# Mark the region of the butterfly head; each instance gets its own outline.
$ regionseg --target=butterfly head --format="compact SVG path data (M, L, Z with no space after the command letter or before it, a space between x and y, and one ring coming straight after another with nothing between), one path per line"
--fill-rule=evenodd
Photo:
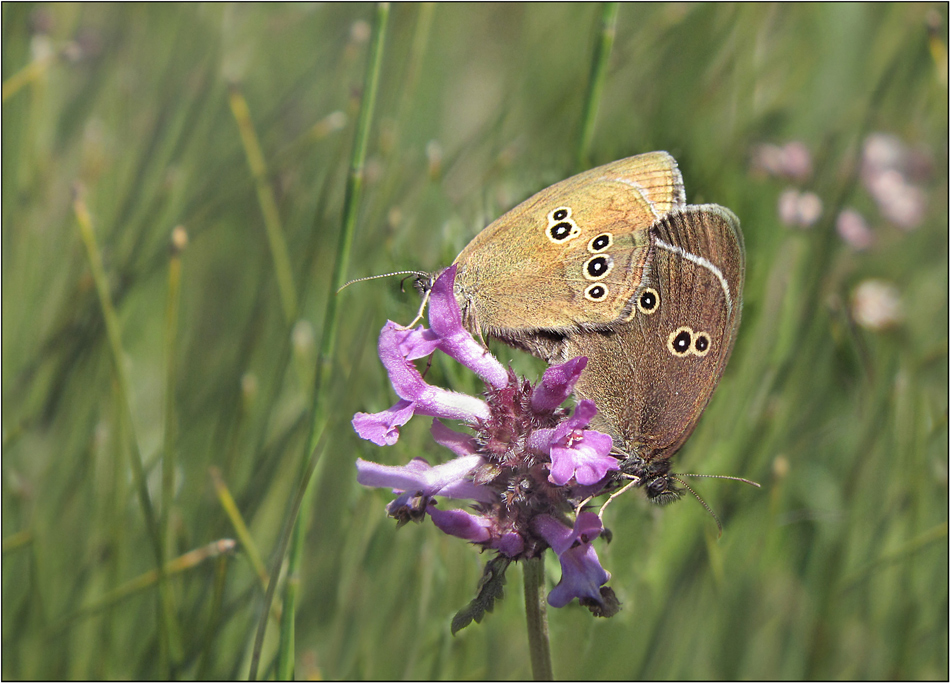
M647 460L637 455L628 455L621 471L625 476L640 480L636 487L645 489L648 500L659 505L666 505L679 499L682 495L682 490L676 485L679 481L670 470L671 464L668 458L658 458Z
M455 298L460 310L463 327L484 343L483 335L476 316L477 312L472 300L472 296L466 292L458 277L455 282ZM416 323L422 315L428 302L430 293L436 279L443 273L445 269L432 273L418 272L414 281L414 285L422 298L422 302L419 314L412 324Z
M674 475L668 473L645 480L645 487L648 500L659 505L666 505L679 499L682 495L682 491L675 486L674 482L676 481Z

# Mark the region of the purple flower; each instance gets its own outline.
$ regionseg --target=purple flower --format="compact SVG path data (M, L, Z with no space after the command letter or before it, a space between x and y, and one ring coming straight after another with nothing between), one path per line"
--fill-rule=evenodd
M596 406L590 400L582 400L577 406L573 416L562 422L556 428L536 430L528 446L542 452L549 451L551 455L551 464L549 480L557 486L562 486L570 481L573 476L579 485L592 485L601 481L609 470L619 470L619 461L610 455L612 440L610 436L594 431L584 429L596 413Z
M464 478L485 461L478 455L470 455L455 459L433 467L421 458L415 458L404 466L388 466L357 459L357 483L372 487L387 487L399 492L403 492L430 497L438 494L450 498L464 498L488 502L495 500L490 490L476 486Z
M928 199L925 191L914 182L928 177L931 164L927 153L923 150L912 150L896 136L883 133L873 133L865 139L862 150L861 171L862 182L876 203L882 215L901 230L913 230L923 222L926 216Z
M781 221L789 226L803 228L811 228L821 217L823 207L821 199L814 192L800 192L794 189L787 189L779 196L778 212Z
M531 408L540 411L548 411L555 410L570 396L576 383L587 364L587 358L581 355L562 364L550 367L546 370L539 385L535 390L532 399Z
M439 529L448 534L476 543L482 543L512 558L516 557L524 551L524 542L521 536L515 532L509 532L498 534L492 534L493 520L487 517L473 514L461 509L441 510L433 503L429 503L428 512L434 523Z
M753 150L752 161L753 170L765 175L781 177L798 182L805 182L812 174L812 162L810 153L806 145L799 141L791 141L782 146L771 144L761 144Z
M874 242L874 235L861 213L852 208L845 208L839 214L836 220L836 229L840 237L854 250L861 251L869 248Z
M386 510L400 522L421 521L428 515L439 530L513 559L532 559L554 546L565 568L564 588L553 591L551 605L560 606L580 596L597 612L607 613L609 588L600 589L610 576L600 567L590 543L601 533L600 519L590 513L579 513L576 534L556 520L572 517L581 503L613 481L609 473L620 469L620 461L610 455L612 438L587 428L597 411L592 401L580 401L572 415L559 405L569 397L588 360L582 356L549 368L536 387L509 371L464 329L454 291L455 266L445 270L432 285L429 314L431 328L406 329L390 321L382 329L378 345L379 355L399 400L393 407L378 413L358 413L352 420L358 435L378 445L393 445L399 438L398 428L416 414L462 421L473 433L455 431L438 419L433 420L432 437L455 457L437 466L417 457L404 466L389 466L357 459L357 481L366 486L391 488L396 496ZM447 354L480 376L487 385L483 399L428 385L412 362L437 350ZM442 509L437 498L466 501L469 509ZM572 550L576 541L584 551Z
M619 607L611 590L600 588L610 579L610 574L600 565L598 556L591 543L604 530L599 516L593 513L581 512L577 516L572 530L553 517L546 515L537 516L534 523L537 530L558 556L561 565L562 575L559 582L547 597L552 607L562 607L575 598L587 606L595 608L595 612L612 612L602 616L610 616Z
M430 347L429 331L420 327L410 331L389 320L381 332L378 345L379 356L387 371L394 389L401 400L388 410L373 414L359 413L352 419L353 426L361 437L381 446L394 444L398 439L398 427L406 423L415 414L470 421L485 420L489 415L488 407L485 402L477 398L431 386L426 383L412 361L419 349Z
M509 379L509 374L502 364L490 354L488 350L476 341L462 325L461 313L454 292L454 280L457 267L454 265L447 269L435 280L430 294L429 315L431 332L439 336L439 349L479 375L489 386L497 389L507 386Z

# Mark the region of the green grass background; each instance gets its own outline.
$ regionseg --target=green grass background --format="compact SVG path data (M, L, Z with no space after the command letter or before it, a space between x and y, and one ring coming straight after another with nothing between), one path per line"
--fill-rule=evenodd
M451 637L450 617L472 597L485 557L427 523L398 529L383 513L390 494L355 484L356 457L399 465L418 455L437 463L449 455L430 441L427 419L410 422L397 445L383 450L357 438L348 422L354 412L384 410L395 399L375 354L376 334L387 318L408 323L419 301L394 278L329 291L343 213L344 191L375 9L372 5L2 5L2 146L2 676L12 678L246 677L264 597L253 554L270 567L305 457L316 358L328 299L338 295L340 318L331 370L321 390L328 421L300 565L294 654L297 678L528 678L520 567L511 567L506 599L484 620ZM614 541L597 549L625 608L616 618L600 621L575 604L549 613L555 676L562 678L935 678L948 678L948 404L947 5L873 3L823 5L621 5L590 150L591 166L655 148L669 150L680 162L690 203L715 202L730 207L743 221L748 267L743 323L730 365L700 425L675 462L679 471L749 476L764 488L706 479L695 484L725 523L723 538L695 500L659 509L632 493L606 513ZM392 6L347 277L446 266L481 227L533 192L573 173L601 8L595 4ZM861 143L873 131L893 133L933 158L926 218L916 231L902 232L882 218L857 178ZM810 231L784 228L775 207L786 182L749 171L754 145L802 140L814 153L815 172L803 186L823 198L824 216ZM273 194L299 308L289 321L254 179L229 102L229 82L246 100L267 168L260 187ZM156 558L132 464L139 457L169 559L238 534L212 482L215 467L248 527L251 545L186 565L157 588ZM118 319L128 395L117 381L103 315L73 204L77 182L88 207ZM855 285L870 277L891 281L901 293L904 322L882 333L855 326L848 309ZM878 237L873 249L856 254L835 234L835 215L846 204L862 210ZM185 227L177 329L167 323L171 230ZM476 392L473 379L438 360L427 377L433 383ZM260 675L275 675L279 598L265 640ZM544 365L499 347L521 373L537 378Z

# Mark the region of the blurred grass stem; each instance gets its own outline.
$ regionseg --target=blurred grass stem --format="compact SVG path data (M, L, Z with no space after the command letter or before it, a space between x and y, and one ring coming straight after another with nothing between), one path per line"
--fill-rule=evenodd
M77 620L92 616L110 606L157 584L165 577L181 573L196 567L206 560L232 551L236 543L230 539L221 539L186 553L165 564L161 570L157 569L150 570L122 584L114 590L107 593L92 603L67 616L51 634L56 635Z
M216 468L211 468L210 473L215 490L220 502L233 526L238 537L239 542L247 554L248 559L261 582L262 589L266 591L269 579L267 571L259 551L234 499L222 477L221 471Z
M304 468L297 496L280 538L255 640L249 675L250 680L256 680L269 609L286 549L292 532L292 538L278 652L276 679L287 680L293 677L294 659L294 631L299 570L306 527L312 507L313 486L309 486L320 459L325 410L322 398L324 383L331 370L338 325L338 301L334 293L344 284L363 185L366 152L378 86L386 28L389 15L389 3L379 3L376 7L376 15L371 36L363 90L344 199L342 227L331 279L314 382L313 405Z
M617 18L619 3L609 2L603 4L601 19L601 28L592 59L581 124L581 133L579 138L576 159L576 171L586 170L590 165L589 154L602 93L606 78L607 68L615 39Z
M130 460L133 480L136 488L157 563L157 571L160 578L160 597L161 605L159 621L160 641L168 644L169 654L180 649L176 644L180 638L170 588L163 577L164 555L162 536L149 495L140 451L135 431L130 400L129 382L126 370L118 318L113 305L101 253L96 240L91 215L85 202L83 187L77 185L74 189L74 211L86 249L89 265L96 286L105 323L115 374L117 390L129 431Z
M52 53L34 60L4 81L2 85L2 102L5 102L25 86L39 79L58 58L58 53Z
M176 448L176 419L175 396L177 364L176 346L181 292L181 253L188 240L183 227L179 226L173 230L168 275L168 288L166 300L164 345L165 365L165 400L162 469L162 498L160 512L160 531L162 542L162 556L161 567L165 565L174 552L174 539L170 529L171 513L175 492ZM168 626L162 629L167 638L161 641L161 654L160 672L168 674L168 659L174 662L180 661L182 650L180 634L175 627L174 610L174 596L166 577L162 577L163 589L167 594L163 602L164 609L160 612L162 619L168 622Z
M232 83L229 87L229 102L233 115L238 126L248 165L252 173L277 278L278 288L286 322L291 326L296 319L298 312L298 303L288 249L274 193L269 183L266 162L251 118L248 104L237 84Z

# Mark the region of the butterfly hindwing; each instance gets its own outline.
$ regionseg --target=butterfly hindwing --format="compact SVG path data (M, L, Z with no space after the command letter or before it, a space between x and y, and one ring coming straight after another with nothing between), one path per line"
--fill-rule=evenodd
M583 354L589 362L575 389L577 396L593 400L598 408L598 425L616 438L620 450L647 460L670 457L689 436L717 385L731 353L739 323L744 272L744 253L737 218L726 209L711 204L674 212L657 222L650 230L651 244L647 268L635 298L635 307L629 321L613 325L610 329L582 332L568 336L549 348L549 362L560 362Z

